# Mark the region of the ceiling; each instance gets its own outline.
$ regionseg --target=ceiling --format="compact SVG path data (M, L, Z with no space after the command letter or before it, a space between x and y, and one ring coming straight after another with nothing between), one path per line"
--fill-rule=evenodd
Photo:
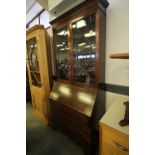
M37 0L26 0L26 24L32 20L43 8L38 2L35 1Z
M36 2L35 0L26 0L26 15L31 8Z

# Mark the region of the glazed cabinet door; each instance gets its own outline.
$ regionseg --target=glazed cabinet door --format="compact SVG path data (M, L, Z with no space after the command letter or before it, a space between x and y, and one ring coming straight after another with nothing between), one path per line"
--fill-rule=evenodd
M63 26L59 28L58 28L54 31L55 43L56 59L56 67L57 71L58 79L62 80L66 80L66 81L70 80L70 59L68 43L68 32L66 24L65 26Z
M45 103L45 95L43 87L44 87L43 82L42 64L40 60L41 60L41 53L40 40L40 36L37 34L36 34L29 37L27 37L26 45L27 47L27 65L29 76L30 86L32 99L32 103L34 112L39 118L44 119L44 118L47 114L47 111Z
M85 16L87 17L83 17L80 19L74 20L71 25L72 29L72 33L73 41L72 39L73 47L73 54L74 64L73 71L74 81L77 82L88 84L95 84L96 82L96 13L93 14Z

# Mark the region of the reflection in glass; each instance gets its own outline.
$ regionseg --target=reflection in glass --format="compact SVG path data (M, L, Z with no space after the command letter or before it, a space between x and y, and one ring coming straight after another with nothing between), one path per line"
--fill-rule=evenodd
M58 73L58 78L64 80L69 80L70 76L70 66L68 56L68 33L66 29L66 27L64 27L60 29L55 32L56 34L55 33L56 39L55 37L56 45L56 49L57 63L57 67L56 65Z
M36 38L35 37L31 39L30 39L26 42L27 46L28 59L30 70L32 82L32 84L39 87L41 86L41 82L39 68L38 53Z
M95 61L96 55L96 41L95 22L95 14L93 14L91 15L86 17L73 23L72 24L73 38L73 42L74 60L74 81L79 82L90 84L96 83L95 82L95 76L96 78L95 71L95 66L96 59Z

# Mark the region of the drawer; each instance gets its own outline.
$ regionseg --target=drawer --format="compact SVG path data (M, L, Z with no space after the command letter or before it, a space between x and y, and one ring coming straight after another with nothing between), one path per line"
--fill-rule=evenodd
M101 141L100 139L101 151L103 148L103 151L109 148L111 148L108 150L113 150L113 153L114 151L116 155L128 155L129 149L129 139L128 135L122 133L116 130L101 123L100 126L100 135ZM109 155L114 155L112 154L106 154ZM105 147L107 148L104 148Z
M80 129L80 130L89 135L91 135L91 129L89 125L84 123L84 122L78 120L74 117L66 113L62 113L62 118L64 121L64 123L67 123L71 125L72 127Z
M127 152L125 152L121 150L111 146L105 143L104 142L103 147L104 149L101 155L129 155L129 153Z
M70 115L76 119L87 124L89 124L89 118L87 116L80 113L62 104L60 105L61 107L63 112L68 114L69 115Z
M89 135L84 132L80 129L75 127L68 123L63 122L63 126L68 129L74 134L84 140L85 142L90 143L91 143L91 135Z
M90 118L85 115L78 112L70 108L65 105L58 103L54 101L52 101L52 104L56 104L54 105L59 107L60 109L61 107L61 110L62 112L67 114L71 116L72 117L73 117L81 122L83 122L89 125L90 123Z

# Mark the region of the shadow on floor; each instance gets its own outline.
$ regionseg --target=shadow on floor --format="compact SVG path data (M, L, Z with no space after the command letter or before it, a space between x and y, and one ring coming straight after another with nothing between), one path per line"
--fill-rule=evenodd
M36 119L32 114L32 107L30 103L27 103L26 110L26 155L85 155L82 149L75 143L74 142L59 131L53 131L52 129Z

